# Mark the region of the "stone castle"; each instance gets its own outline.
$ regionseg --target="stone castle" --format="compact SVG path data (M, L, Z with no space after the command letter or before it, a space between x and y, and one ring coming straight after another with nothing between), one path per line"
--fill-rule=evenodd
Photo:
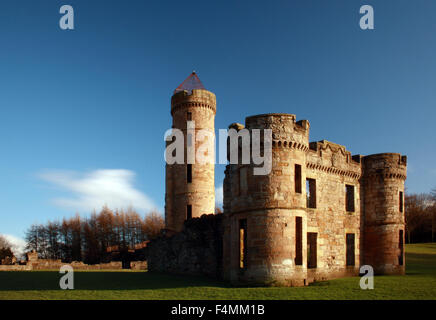
M296 121L296 115L272 113L247 117L244 124L232 124L229 128L240 129L272 129L272 171L267 175L253 175L254 164L228 164L225 171L223 213L213 215L215 204L214 164L166 164L166 189L165 202L166 234L149 244L148 270L188 274L206 274L227 280L234 284L277 285L303 286L311 282L358 274L361 265L371 265L376 274L405 274L404 247L404 185L407 167L407 157L396 153L384 153L365 156L352 154L343 146L327 141L309 142L310 125L307 120ZM186 139L187 121L195 121L196 130L205 128L213 130L216 111L216 96L204 88L194 72L176 89L171 101L172 127L182 130Z

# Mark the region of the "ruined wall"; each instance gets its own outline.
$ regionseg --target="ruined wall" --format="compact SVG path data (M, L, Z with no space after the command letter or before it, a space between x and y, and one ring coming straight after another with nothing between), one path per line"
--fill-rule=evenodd
M130 268L133 270L148 270L148 265L147 261L131 261L130 264Z
M205 275L213 277L221 277L222 273L222 251L223 215L214 215L205 215L185 221L183 230L175 235L169 237L163 236L150 242L147 248L147 254L148 270L152 272L164 272L180 274L199 275Z
M206 130L214 135L214 121L216 110L216 98L213 93L203 89L194 89L190 94L186 91L182 91L174 94L171 100L171 112L173 119L172 128L176 128L182 130L184 135L185 145L184 164L166 164L166 180L165 213L166 228L177 232L182 230L184 221L187 219L187 205L192 205L192 217L199 217L203 214L215 213L215 205L214 163L199 163L197 158L192 166L192 182L188 184L187 177L187 156L186 147L188 143L187 132L187 122L190 118L195 124L195 135L197 136L199 130ZM213 143L213 137L204 137L195 139L195 150L199 149L200 145L207 142Z
M0 265L0 271L21 271L44 270L59 270L62 266L67 265L72 266L74 270L119 270L123 269L122 262L120 261L114 261L107 263L89 265L82 262L74 261L70 263L65 263L60 260L48 259L37 259L33 258L32 260L27 262L26 265ZM147 270L147 261L131 261L130 263L131 269L136 270Z
M361 264L371 264L381 274L404 273L404 210L399 210L400 192L404 193L404 181L406 177L406 158L396 154L354 156L343 146L325 140L309 143L310 124L307 120L296 121L295 115L272 113L247 117L245 125L233 124L229 127L238 131L247 128L252 136L254 130L272 129L272 171L265 175L253 175L256 165L251 158L249 164L230 164L226 166L223 188L224 196L222 216L200 216L214 211L214 164L192 164L192 183L187 180L188 164L166 165L165 219L167 231L166 236L151 242L148 250L149 270L188 274L219 275L236 284L284 285L299 286L315 281L357 274ZM187 120L195 121L196 129L214 130L214 118L216 111L216 99L214 94L204 89L195 89L190 93L182 91L172 96L173 128L181 129L187 141ZM192 206L192 219L188 219L188 205ZM194 141L197 149L200 142ZM186 148L183 159L187 159ZM310 186L306 191L306 180Z
M33 271L32 266L28 265L0 265L0 271Z
M55 260L50 260L40 259L38 263L30 263L26 265L10 265L0 266L0 271L21 271L44 270L59 270L62 266L67 265L72 266L74 270L122 270L122 262L114 262L102 264L90 265L84 264L81 262L63 263L59 261Z
M344 276L358 274L360 255L361 230L360 225L362 212L361 205L360 188L361 164L353 159L350 152L343 146L325 140L317 142L310 143L310 149L307 155L306 177L316 180L316 208L306 208L307 218L307 232L317 233L317 268L308 269L308 281L321 280ZM354 266L346 266L346 234L354 234L355 241L354 246ZM354 186L354 210L346 211L346 185Z
M358 274L359 266L366 263L373 266L378 274L404 273L404 254L399 236L404 237L404 217L399 212L399 192L404 192L404 183L406 172L406 159L397 154L388 154L365 156L354 156L342 146L325 140L308 144L309 124L306 120L296 122L294 114L265 114L246 118L246 129L272 129L272 170L269 175L253 176L253 164L230 164L226 167L224 183L224 214L225 218L223 251L224 277L234 283L273 285L304 285L314 281ZM309 252L316 251L316 266L309 265ZM306 188L306 178L315 184L311 193ZM316 238L316 245L309 246L309 235ZM309 193L316 195L310 205L308 199ZM301 220L301 232L297 230L297 219ZM241 130L244 126L233 124L234 128ZM295 182L301 179L300 191ZM297 165L301 166L297 175Z

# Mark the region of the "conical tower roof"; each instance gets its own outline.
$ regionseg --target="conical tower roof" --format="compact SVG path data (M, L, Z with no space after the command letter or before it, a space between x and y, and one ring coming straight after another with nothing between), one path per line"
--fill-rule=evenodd
M193 89L205 89L205 88L197 75L195 71L194 71L174 90L174 94L178 92L186 90L190 93L191 93Z

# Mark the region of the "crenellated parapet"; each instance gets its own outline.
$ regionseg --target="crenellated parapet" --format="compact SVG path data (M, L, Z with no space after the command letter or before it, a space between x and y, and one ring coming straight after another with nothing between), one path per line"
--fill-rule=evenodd
M402 155L397 153L383 153L379 154L370 155L363 157L365 176L377 176L388 179L393 179L406 180L407 176L407 156Z
M205 108L211 110L216 115L216 98L215 94L207 90L203 89L194 89L190 92L186 90L178 92L173 95L171 99L171 111L172 117L179 109L192 108Z
M292 114L274 113L269 114L263 114L251 116L246 118L246 129L272 129L272 144L273 148L284 148L297 149L303 151L307 151L309 147L309 135L310 125L307 120L296 121L296 116Z
M307 169L321 171L330 174L338 175L351 178L357 180L361 178L361 167L360 158L353 157L350 152L346 150L345 146L340 145L326 140L315 142L311 142L309 146L310 149L307 155Z

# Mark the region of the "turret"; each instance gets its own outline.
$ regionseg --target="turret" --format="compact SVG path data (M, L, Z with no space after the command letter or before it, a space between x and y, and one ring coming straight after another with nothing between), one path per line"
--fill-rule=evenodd
M259 129L262 138L265 129L272 129L272 171L263 175L255 175L253 158L249 164L229 164L226 169L224 201L224 213L227 217L229 226L224 236L229 240L224 244L225 277L235 283L246 283L276 285L291 285L296 286L306 284L307 273L304 265L305 243L303 237L306 224L306 203L305 176L306 154L309 148L309 122L304 120L296 122L293 114L263 114L246 118L245 128L249 131L252 140L254 129ZM300 228L300 241L295 240L297 228ZM301 244L300 251L296 246L297 242Z
M364 229L363 264L370 265L373 267L376 274L404 274L405 270L404 251L405 220L404 199L404 183L406 178L407 168L407 158L396 153L384 153L363 157L363 186L364 208Z
M194 71L174 92L171 101L172 128L182 130L184 140L184 164L166 164L166 181L165 214L166 229L175 232L181 231L185 220L207 214L215 213L214 165L213 161L199 162L196 156L200 146L213 141L214 129L214 120L216 112L216 99L215 94L205 89ZM199 130L209 132L210 136L198 137ZM188 152L190 143L194 144L195 148L193 153ZM214 153L213 148L209 148L207 152ZM191 127L187 128L189 122Z

